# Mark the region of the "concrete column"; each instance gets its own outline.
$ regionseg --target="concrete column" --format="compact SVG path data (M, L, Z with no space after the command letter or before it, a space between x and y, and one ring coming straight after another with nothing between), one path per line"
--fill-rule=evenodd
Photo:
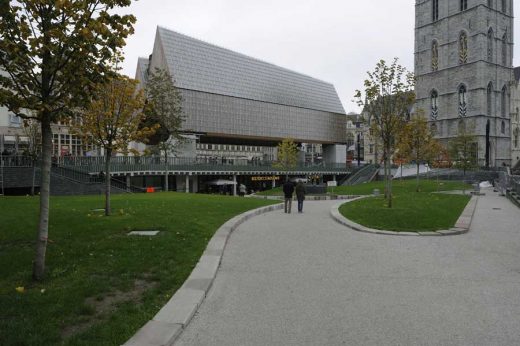
M130 189L131 185L131 176L132 175L128 174L126 176L126 185L127 189Z
M188 174L186 174L185 181L185 192L188 193L190 192L190 178Z
M235 184L233 186L233 196L236 196L237 194L237 186L236 181L237 183L236 175L233 175L233 181Z
M333 175L333 181L336 181L336 175Z
M276 184L276 181L273 177L272 182L272 188L275 188Z
M198 192L198 176L192 176L193 184L193 191L191 192L196 193Z

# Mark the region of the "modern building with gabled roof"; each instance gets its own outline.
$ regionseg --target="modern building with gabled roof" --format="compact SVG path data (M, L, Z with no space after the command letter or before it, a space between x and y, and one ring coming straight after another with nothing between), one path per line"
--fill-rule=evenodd
M274 148L283 138L293 138L296 142L323 144L326 152L338 154L342 152L346 141L345 132L345 112L335 89L332 84L223 48L187 36L158 26L153 51L149 58L139 58L136 75L142 86L145 86L149 74L157 68L166 69L172 76L183 97L183 109L186 119L183 128L184 132L198 134L201 144L234 144ZM341 163L347 159L344 154Z

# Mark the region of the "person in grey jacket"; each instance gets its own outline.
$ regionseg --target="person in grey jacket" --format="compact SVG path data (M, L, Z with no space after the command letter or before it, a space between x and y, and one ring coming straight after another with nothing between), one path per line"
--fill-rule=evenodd
M305 198L306 191L305 187L301 181L297 183L295 190L298 203L298 212L301 213L303 212L303 202Z

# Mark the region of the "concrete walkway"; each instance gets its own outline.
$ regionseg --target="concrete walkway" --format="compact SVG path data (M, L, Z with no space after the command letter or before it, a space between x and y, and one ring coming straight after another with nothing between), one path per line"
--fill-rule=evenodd
M486 189L486 196L480 196L470 232L464 235L445 237L394 237L354 232L333 221L329 215L329 208L338 201L306 202L304 214L295 213L288 215L278 211L256 217L242 225L233 233L225 251L222 263L212 288L198 312L175 345L241 345L509 345L520 345L520 210L505 198Z

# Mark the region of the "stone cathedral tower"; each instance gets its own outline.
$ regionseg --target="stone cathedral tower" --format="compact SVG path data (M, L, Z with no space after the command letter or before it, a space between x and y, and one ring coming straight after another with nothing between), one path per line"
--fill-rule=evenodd
M513 0L416 0L415 47L415 73L417 78L416 89L417 100L416 108L424 110L432 128L444 143L457 135L459 128L463 126L474 131L477 139L479 165L500 166L504 163L510 164L511 156L510 114L510 86L513 79L512 63L513 59Z

